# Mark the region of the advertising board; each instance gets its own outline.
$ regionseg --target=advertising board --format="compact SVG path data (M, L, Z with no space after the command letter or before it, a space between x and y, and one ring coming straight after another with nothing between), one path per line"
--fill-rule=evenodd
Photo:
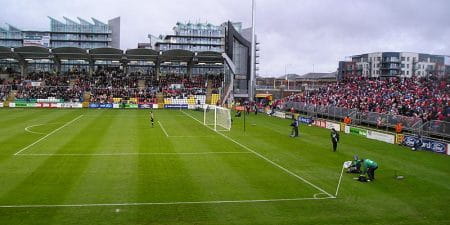
M64 103L57 103L57 108L82 108L82 103L77 103L68 102Z
M145 104L139 104L138 107L140 109L152 109L153 108L153 104L149 104L143 103Z
M300 119L299 120L301 123L310 124L313 122L312 118L308 117L304 117L302 116L298 118Z
M90 103L89 106L89 108L113 108L113 104L109 103Z
M423 150L430 151L442 154L448 154L448 143L443 142L425 138L420 138L422 143L422 145L418 148ZM412 136L405 136L402 144L408 147L414 147L414 144L419 142L420 141L418 137Z
M369 130L367 132L367 138L382 141L387 143L394 144L395 142L395 136L393 135L383 133Z
M169 109L188 109L188 104L166 104L165 103L164 108Z
M41 108L57 108L57 103L33 103L36 104L36 107Z
M327 121L326 122L326 128L328 129L332 129L333 127L336 131L340 131L341 126L340 125L340 124Z
M29 46L46 47L46 48L50 47L50 35L48 34L26 34L23 38L23 46Z
M359 128L354 127L350 127L349 133L363 136L367 136L367 130Z
M273 116L278 117L284 119L285 119L285 113L284 112L280 112L278 111L274 113Z

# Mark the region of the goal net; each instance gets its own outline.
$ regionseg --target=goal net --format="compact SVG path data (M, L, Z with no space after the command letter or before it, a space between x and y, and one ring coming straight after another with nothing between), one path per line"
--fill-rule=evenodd
M225 108L213 105L205 105L204 110L204 125L209 126L213 126L214 130L219 131L230 131L231 127L231 114L230 109Z

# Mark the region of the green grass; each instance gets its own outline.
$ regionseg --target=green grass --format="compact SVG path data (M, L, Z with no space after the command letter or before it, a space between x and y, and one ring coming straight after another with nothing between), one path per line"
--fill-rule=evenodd
M246 133L243 129L243 118L234 118L232 132L215 133L184 113L201 120L202 113L191 111L167 110L155 110L155 119L163 125L156 123L154 129L149 126L148 110L96 110L0 109L0 207L0 224L228 224L428 224L450 224L450 157L426 152L413 152L405 148L355 136L342 134L338 152L332 153L329 137L329 130L301 125L299 139L288 138L290 121L260 115L247 117ZM370 183L361 183L353 180L354 175L344 174L338 198L325 198L327 194L316 195L319 199L309 199L323 190L334 195L336 190L343 162L351 160L354 154L376 160L380 166L376 173L377 181ZM402 181L394 179L395 173L406 176ZM239 202L245 200L271 200L275 201L257 201ZM45 207L43 206L67 205L69 207ZM4 207L4 206L39 206L37 207Z

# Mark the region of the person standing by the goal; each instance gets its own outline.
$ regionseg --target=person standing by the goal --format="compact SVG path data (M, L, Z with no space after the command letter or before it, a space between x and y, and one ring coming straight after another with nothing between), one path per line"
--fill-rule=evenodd
M299 137L299 124L298 120L297 120L294 118L293 117L293 121L290 126L292 127L292 131L290 137Z
M339 133L333 128L332 127L331 135L331 139L333 147L333 151L334 153L337 149L337 145L339 141Z
M152 128L154 127L154 116L152 111L150 111L150 120Z

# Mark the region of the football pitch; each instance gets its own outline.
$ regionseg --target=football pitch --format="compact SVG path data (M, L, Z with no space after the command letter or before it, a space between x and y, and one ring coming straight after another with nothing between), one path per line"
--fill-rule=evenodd
M243 117L234 118L231 132L217 132L202 124L203 113L189 110L153 110L156 124L151 128L148 110L105 110L83 109L62 110L40 109L0 109L0 224L224 224L419 224L450 224L450 160L448 156L424 152L413 152L406 148L342 133L337 152L332 153L329 130L301 125L299 138L290 138L290 121L261 115L246 116L245 131ZM379 168L376 172L376 182L362 183L354 180L355 175L342 173L342 163L352 159L355 154L378 162ZM394 179L395 175L403 175L404 179Z

